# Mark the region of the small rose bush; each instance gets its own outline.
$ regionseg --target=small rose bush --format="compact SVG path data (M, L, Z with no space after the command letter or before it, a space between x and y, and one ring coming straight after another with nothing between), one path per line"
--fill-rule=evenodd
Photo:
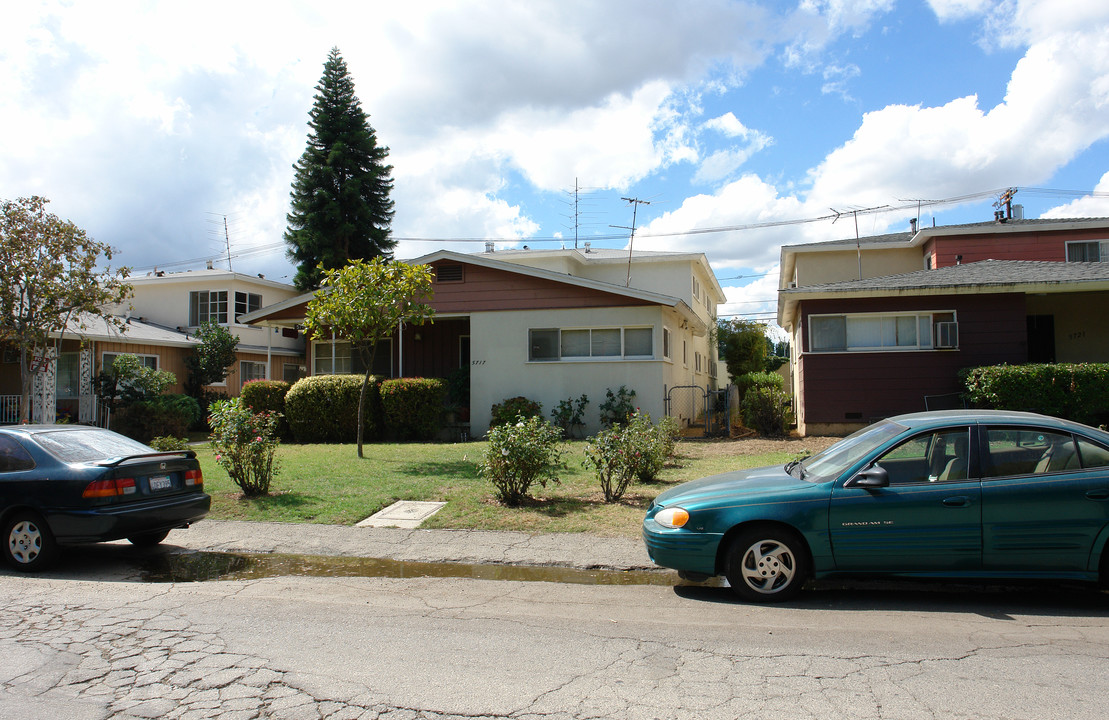
M562 436L562 431L541 417L518 415L512 423L491 427L487 435L488 445L479 469L482 475L493 483L498 501L509 506L518 506L525 500L532 485L536 483L544 487L548 481L558 483L557 469L561 465L563 449L559 442Z
M678 434L678 422L670 417L663 418L657 425L653 425L649 414L636 411L630 415L626 426L615 425L597 434L586 443L584 465L593 469L596 473L606 502L613 502L620 499L633 480L648 481L656 479L664 464L673 454Z
M233 482L239 486L245 496L254 497L268 494L272 480L278 469L274 459L279 440L281 413L269 411L255 413L243 404L240 398L215 402L210 407L209 423L212 430L210 437L216 460L228 473Z

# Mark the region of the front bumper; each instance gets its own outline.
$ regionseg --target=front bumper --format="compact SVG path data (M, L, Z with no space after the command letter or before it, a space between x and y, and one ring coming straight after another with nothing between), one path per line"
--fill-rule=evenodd
M717 551L723 536L719 533L694 532L680 528L665 528L649 517L643 521L643 536L648 554L653 562L660 566L687 572L713 576L718 574L716 566Z

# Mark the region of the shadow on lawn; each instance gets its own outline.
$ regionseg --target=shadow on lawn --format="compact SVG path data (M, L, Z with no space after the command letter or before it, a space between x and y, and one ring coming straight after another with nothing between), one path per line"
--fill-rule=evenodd
M248 497L240 495L234 499L241 504L247 504L258 510L269 510L292 509L318 504L322 501L320 496L310 495L293 492L283 492L264 496Z
M412 463L399 466L395 471L404 475L418 477L442 477L475 479L480 477L478 465L472 462L459 460L456 461Z

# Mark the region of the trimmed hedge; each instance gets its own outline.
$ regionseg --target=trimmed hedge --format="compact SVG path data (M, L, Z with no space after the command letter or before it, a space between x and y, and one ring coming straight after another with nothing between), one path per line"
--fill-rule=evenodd
M286 417L294 438L299 443L352 443L356 441L358 404L364 376L360 375L319 375L301 379L291 387L285 397ZM379 422L381 405L378 389L379 382L376 377L371 377L364 416L364 441L371 441L379 436L381 426Z
M180 437L187 436L190 423L199 411L199 405L192 397L181 395L161 396L155 400L136 402L115 411L111 419L111 429L148 445L155 437L167 436Z
M288 382L273 380L252 380L243 385L240 395L243 405L255 413L272 412L281 414L277 431L280 437L285 438L290 436L288 423L284 416L286 412L286 396L292 385Z
M423 440L433 438L443 424L441 420L448 387L444 380L431 378L400 378L382 381L379 390L387 434L401 440L416 439Z
M1109 364L1038 364L980 367L966 371L964 380L967 391L967 400L975 407L1019 411L1032 411L1094 425L1109 421Z

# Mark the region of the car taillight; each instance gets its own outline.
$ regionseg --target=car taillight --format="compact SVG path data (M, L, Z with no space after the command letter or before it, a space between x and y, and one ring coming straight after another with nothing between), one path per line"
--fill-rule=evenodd
M82 495L85 498L95 498L114 497L135 494L137 491L136 481L132 478L117 478L104 480L94 481L88 484Z
M203 481L202 472L199 468L195 470L189 470L185 472L185 485L188 486L203 487Z

